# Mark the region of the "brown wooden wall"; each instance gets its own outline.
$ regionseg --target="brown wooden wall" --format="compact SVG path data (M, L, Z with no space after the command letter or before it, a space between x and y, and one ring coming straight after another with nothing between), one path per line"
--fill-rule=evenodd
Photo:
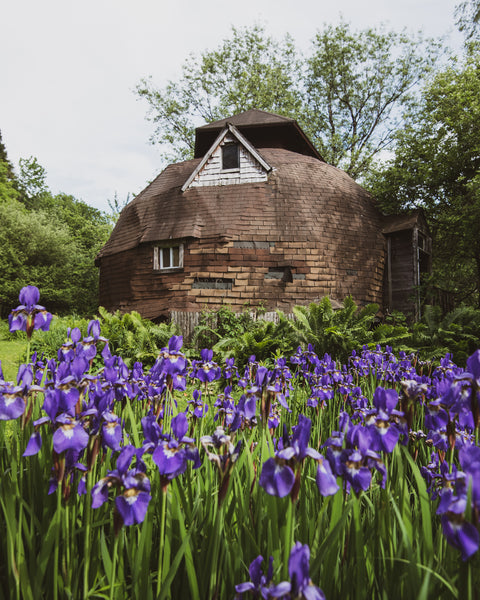
M100 303L109 310L138 311L146 318L166 316L172 311L197 311L229 304L234 311L261 306L268 310L278 309L289 313L292 307L320 300L325 295L341 301L350 294L358 304L374 302L382 304L384 260L385 252L383 236L373 222L366 222L364 229L345 232L339 236L335 224L329 223L330 236L314 242L284 239L269 240L267 236L254 235L247 239L233 239L223 243L214 239L184 239L184 267L174 272L153 271L153 244L144 244L135 249L101 258Z

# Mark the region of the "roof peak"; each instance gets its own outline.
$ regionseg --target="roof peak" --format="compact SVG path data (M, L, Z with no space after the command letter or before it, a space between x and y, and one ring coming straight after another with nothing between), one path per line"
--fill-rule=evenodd
M197 128L197 130L215 129L222 128L228 123L230 123L236 126L243 126L268 125L282 124L292 122L296 122L294 118L286 117L259 109L249 109L249 110L236 114L226 118L209 123Z
M258 109L251 109L196 128L195 151L195 158L200 158L204 156L211 146L220 132L229 124L235 126L255 148L280 147L311 156L323 161L321 156L310 140L300 127L295 119Z

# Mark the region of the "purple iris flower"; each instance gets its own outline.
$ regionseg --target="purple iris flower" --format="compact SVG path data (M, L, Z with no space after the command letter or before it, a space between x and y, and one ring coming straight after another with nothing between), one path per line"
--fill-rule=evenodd
M232 470L239 457L242 446L242 439L235 445L232 443L233 435L227 435L222 427L217 427L214 433L210 436L202 436L200 441L206 453L208 459L217 466L220 476L220 485L218 495L218 501L220 505L225 499ZM213 447L218 452L213 452L209 449Z
M250 592L254 598L286 600L290 599L315 600L325 600L325 596L322 590L313 584L309 575L310 550L308 545L303 545L297 541L291 551L288 564L288 571L291 582L285 581L275 584L271 584L273 576L273 558L270 557L268 569L265 575L262 569L263 558L260 554L250 565L249 570L251 581L236 585L237 598L242 598L244 593Z
M123 430L120 418L110 411L105 411L102 415L103 420L102 427L102 440L105 445L115 451L119 451L121 448L121 443L123 439Z
M22 330L26 332L28 340L35 329L40 329L44 331L48 331L52 317L51 313L47 312L43 306L38 305L40 294L38 288L34 286L25 286L20 292L19 297L20 305L9 314L9 327L10 331Z
M288 568L289 574L291 581L291 593L293 598L302 598L305 600L325 600L325 596L322 590L313 584L309 575L310 550L308 545L303 545L297 541L290 553Z
M14 386L9 383L5 382L0 387L0 420L14 420L21 416L25 412L26 404L24 386Z
M231 385L226 387L223 393L219 395L214 405L218 410L214 417L214 421L221 420L223 426L231 425L234 419L235 406L234 401L231 395L232 389Z
M208 411L208 405L202 401L202 394L200 390L195 389L192 394L192 400L188 400L188 404L193 407L193 416L196 418L203 418Z
M169 341L168 347L163 347L155 364L152 368L152 373L156 375L163 374L172 376L179 374L183 374L187 365L187 361L184 354L180 352L180 350L183 344L183 336L172 336Z
M217 363L213 362L213 350L209 349L203 349L201 352L201 361L194 361L194 371L193 376L197 378L204 383L209 383L220 378L222 374L222 370Z
M287 465L285 460L281 460L276 457L271 457L263 465L259 481L260 486L270 495L281 497L287 496L292 490L295 480L295 474L292 468L288 465Z
M265 575L261 567L263 560L263 556L259 555L250 565L249 570L251 581L236 585L235 588L237 594L237 598L242 599L244 593L249 592L256 598L261 598L265 600L286 598L291 589L291 584L285 581L275 585L270 585L273 577L273 557L270 557L268 570Z
M89 436L85 430L81 422L65 414L57 416L56 423L59 424L53 435L53 447L56 453L59 454L67 450L72 450L79 452L88 446Z
M384 451L391 454L399 439L401 430L395 421L404 417L404 413L395 409L399 400L398 394L395 390L378 387L375 391L373 399L375 410L371 412L367 421L372 437L369 445L372 450L377 452Z
M132 446L126 446L120 453L117 459L117 469L109 472L107 476L99 481L92 489L92 508L98 508L107 501L109 491L113 486L118 492L115 501L115 507L124 525L131 525L143 522L151 498L150 491L150 482L145 473L145 466L139 456L143 451L138 451ZM133 456L137 456L137 464L135 468L130 468Z
M282 497L293 493L292 500L297 498L301 469L304 460L308 456L316 460L322 460L323 458L318 452L308 446L311 428L311 421L303 415L299 415L299 421L297 426L293 428L293 434L290 439L288 435L284 434L283 447L277 451L275 456L267 460L263 466L259 481L260 486L263 487L268 494Z
M461 551L462 560L467 560L471 556L478 551L480 542L480 535L477 528L471 523L465 520L464 516L467 501L466 496L455 497L452 490L446 490L444 494L445 498L441 501L437 510L437 514L443 514L441 519L443 532L450 544Z
M185 436L188 430L188 423L185 413L180 413L172 419L171 425L173 435L168 437L160 442L152 453L152 457L159 470L160 475L169 481L185 472L187 465L187 461L192 461L194 468L198 468L201 464L198 451L193 439Z
M334 495L339 489L335 476L332 471L330 464L327 460L322 457L318 462L319 462L317 469L316 480L317 486L321 495L324 496Z

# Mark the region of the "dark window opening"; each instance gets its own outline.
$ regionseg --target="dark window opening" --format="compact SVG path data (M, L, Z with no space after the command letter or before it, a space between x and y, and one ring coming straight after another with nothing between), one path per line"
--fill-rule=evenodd
M266 279L271 279L280 280L284 282L292 282L293 280L292 269L288 266L283 267L270 267L268 273L264 274Z
M228 290L232 289L233 284L233 280L225 278L206 278L196 277L192 285L192 289L223 289Z
M228 170L239 169L239 148L238 144L229 143L222 146L222 170Z

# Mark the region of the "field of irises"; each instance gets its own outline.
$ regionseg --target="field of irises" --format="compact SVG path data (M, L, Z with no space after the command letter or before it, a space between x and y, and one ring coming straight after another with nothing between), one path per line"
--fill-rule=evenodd
M312 347L298 349L294 356L279 358L268 367L258 363L253 355L242 370L230 359L217 365L211 350L205 349L192 361L182 351L183 338L174 336L148 372L138 363L129 369L120 356L113 356L96 320L91 321L85 336L74 327L54 358L32 355L19 370L16 383L0 380L0 597L22 599L65 598L266 599L477 598L480 582L479 534L480 488L479 406L480 351L475 352L461 369L446 356L438 366L418 363L414 355L393 355L389 348L364 348L340 366L329 355L318 357ZM27 331L27 357L33 329L47 330L52 316L39 303L39 291L29 285L20 293L20 305L9 316L10 331Z

